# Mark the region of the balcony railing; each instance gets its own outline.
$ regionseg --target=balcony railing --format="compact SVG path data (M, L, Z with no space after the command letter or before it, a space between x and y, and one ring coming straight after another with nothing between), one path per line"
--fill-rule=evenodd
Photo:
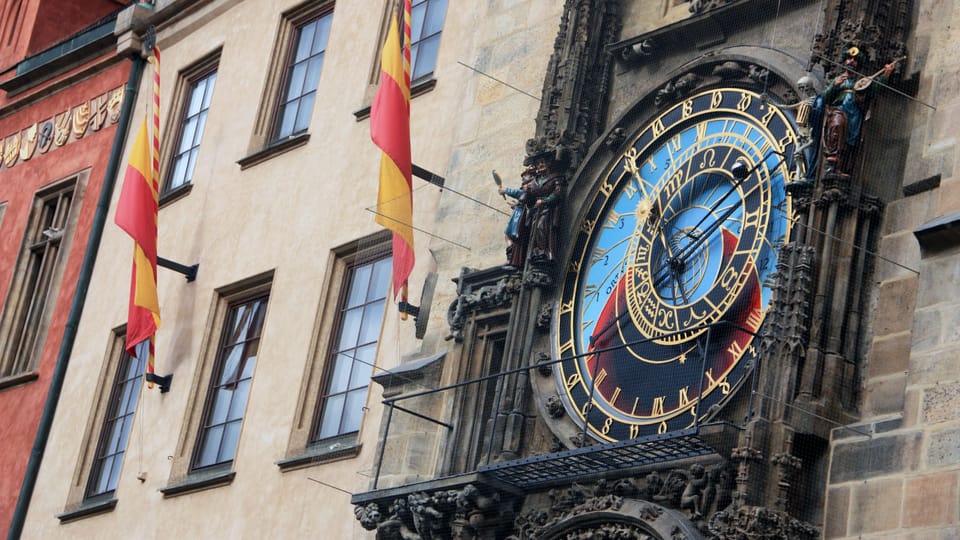
M408 487L419 483L429 483L471 475L524 491L565 482L575 478L599 477L653 466L660 463L710 455L732 447L741 428L727 422L712 421L707 411L693 415L692 423L682 428L614 442L601 442L593 438L586 422L580 421L579 447L545 454L510 458L510 453L502 451L505 423L524 420L504 408L506 389L522 384L529 393L531 371L545 372L558 364L621 348L669 338L676 332L561 359L554 359L437 388L414 392L384 399L387 412L376 459L371 492L363 497L400 485ZM701 332L699 355L688 359L689 364L699 363L699 381L689 395L699 405L703 396L716 387L706 387L703 382L712 380L706 368L718 327L755 336L754 332L728 322L719 322L685 330L681 333ZM757 366L748 364L728 397L745 396L745 422L753 416ZM408 415L400 432L395 425L398 415ZM594 398L596 380L593 376L590 386L590 400ZM739 360L756 365L759 356Z

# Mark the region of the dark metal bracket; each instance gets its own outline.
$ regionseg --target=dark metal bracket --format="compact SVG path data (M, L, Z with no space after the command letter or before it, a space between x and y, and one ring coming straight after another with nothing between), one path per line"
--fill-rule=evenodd
M420 308L409 303L405 301L400 301L398 304L398 308L400 312L406 314L411 315L415 318L419 317L420 312Z
M164 376L159 376L153 373L145 373L145 380L149 383L153 383L159 385L160 393L165 393L169 391L171 385L173 374L171 374Z
M169 269L184 275L187 282L193 282L196 278L199 264L196 264L189 266L178 263L162 257L157 257L157 265Z

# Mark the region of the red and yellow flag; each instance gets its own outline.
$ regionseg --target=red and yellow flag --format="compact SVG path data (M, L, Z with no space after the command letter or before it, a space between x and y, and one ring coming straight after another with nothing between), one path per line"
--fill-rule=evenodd
M150 60L154 65L153 125L153 153L149 141L146 116L141 125L131 151L114 222L134 240L134 251L126 339L126 351L134 356L137 345L150 339L147 373L152 375L154 371L154 336L160 324L160 313L157 289L157 271L159 164L159 51L155 50Z
M404 39L401 45L396 16L393 15L381 56L381 81L371 107L371 139L383 152L381 158L376 222L393 232L393 284L394 296L405 290L406 284L414 265L412 214L412 167L409 120L410 114L410 24L411 0L404 0ZM402 300L406 300L405 291Z
M158 195L152 172L150 148L148 140L146 119L144 119L133 146L125 175L115 218L116 224L134 239L134 252L126 340L128 353L133 354L137 344L153 336L160 324L159 305L156 280Z

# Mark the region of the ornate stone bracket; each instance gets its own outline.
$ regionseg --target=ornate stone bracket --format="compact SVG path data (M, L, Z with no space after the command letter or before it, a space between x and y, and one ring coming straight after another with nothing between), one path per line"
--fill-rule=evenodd
M519 275L507 272L499 268L483 270L476 270L468 268L462 268L460 277L455 280L458 285L458 298L448 307L447 318L451 331L446 339L454 339L458 342L463 340L462 332L464 324L468 316L473 312L490 310L509 306L516 295L521 289L521 279Z
M417 492L399 496L389 502L372 502L354 507L355 517L366 530L377 530L376 540L437 540L451 538L476 539L497 538L509 531L509 524L513 518L512 501L504 501L499 492L487 493L471 483L459 489L439 490L431 493Z

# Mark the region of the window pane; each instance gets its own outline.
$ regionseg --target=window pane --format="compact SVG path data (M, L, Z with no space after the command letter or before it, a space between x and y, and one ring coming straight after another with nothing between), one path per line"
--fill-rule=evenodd
M107 491L111 491L115 490L118 483L120 471L121 471L121 464L122 462L120 456L114 456L111 464L110 471L109 479L107 482Z
M227 416L227 421L232 421L242 419L249 391L250 384L251 384L249 379L237 384L231 404Z
M384 310L385 301L382 300L369 304L363 308L363 321L358 340L358 344L366 344L377 341L382 322L382 317Z
M284 137L292 135L294 132L294 126L296 118L299 101L295 101L286 105L283 111L281 127L279 134L280 137Z
M299 34L296 51L293 61L293 63L301 62L310 56L311 49L313 44L315 32L317 28L317 23L314 21L303 26Z
M191 90L189 97L189 104L187 110L187 115L188 117L197 115L200 112L202 105L206 87L206 79L202 79L195 84L195 85Z
M196 164L197 159L198 149L194 148L195 149L191 150L187 156L187 163L184 180L185 183L191 182Z
M229 348L223 364L223 369L217 385L223 385L231 382L235 382L239 375L240 365L243 355L245 344L239 344Z
M311 93L304 95L301 99L298 112L294 126L294 132L298 133L306 130L309 126L310 116L312 112L313 102L317 92L311 92Z
M282 118L278 135L278 137L285 137L293 133L294 123L296 116L298 102L293 102L286 105L282 112Z
M326 47L330 29L332 18L332 14L327 14L319 19L317 22L317 29L312 47L312 52L315 54L324 51Z
M219 425L207 430L201 443L199 457L198 455L197 467L204 467L216 463L216 458L219 451L219 447L223 434L223 425Z
M376 343L357 349L354 353L353 369L350 378L349 386L351 389L362 388L366 388L369 383L370 377L373 371L373 365L377 347Z
M109 483L112 473L115 459L111 455L102 461L100 473L96 478L96 483L91 491L91 496L94 495L104 493L110 490Z
M428 3L424 2L412 7L411 14L411 41L416 42L420 40L422 34L424 21Z
M418 58L413 71L412 80L414 80L429 74L434 71L437 53L439 45L440 35L438 34L421 42L419 49Z
M184 123L183 130L178 148L178 153L182 153L191 148L193 142L198 121L196 117L191 117Z
M292 69L287 91L286 98L287 101L292 101L301 95L304 91L304 82L307 70L307 62L296 64Z
M347 386L353 362L352 354L341 353L337 355L336 360L328 387L328 393L339 393L347 390Z
M317 89L319 79L324 58L324 55L319 55L312 58L307 63L303 93L312 92Z
M373 269L372 265L365 265L354 269L346 304L347 308L357 306L364 302L366 298L366 293Z
M348 394L345 402L340 430L341 433L358 432L363 414L363 409L366 399L366 387L361 390L353 391Z
M118 422L121 427L121 433L120 440L118 446L116 450L118 452L126 448L129 438L130 431L132 426L132 416L126 416Z
M359 334L362 321L362 315L363 311L359 308L355 308L345 313L340 334L340 339L337 350L343 350L353 348L357 343L357 338Z
M390 257L376 262L373 268L373 275L371 280L371 284L367 292L366 301L370 301L376 298L385 298L388 292L389 286L389 282L392 272L392 263Z
M195 131L192 147L195 151L199 145L202 134L204 130L207 115L207 111L202 111L197 117L197 127Z
M218 456L217 463L221 463L233 460L235 456L237 446L240 433L241 423L239 420L226 425L224 429L220 452Z
M217 74L215 72L208 76L205 91L203 97L202 105L201 109L205 111L209 108L213 93L213 89L215 85Z
M185 154L178 157L175 163L173 172L170 183L170 188L177 187L185 183L186 171L189 159L188 155Z
M215 391L212 407L209 420L209 424L220 424L226 421L227 413L233 394L231 389L224 387Z
M319 432L319 438L321 439L337 435L341 417L343 410L343 405L345 397L343 394L340 394L326 398L323 415Z
M429 8L424 22L424 26L422 36L428 36L441 32L448 0L431 0L429 3Z

